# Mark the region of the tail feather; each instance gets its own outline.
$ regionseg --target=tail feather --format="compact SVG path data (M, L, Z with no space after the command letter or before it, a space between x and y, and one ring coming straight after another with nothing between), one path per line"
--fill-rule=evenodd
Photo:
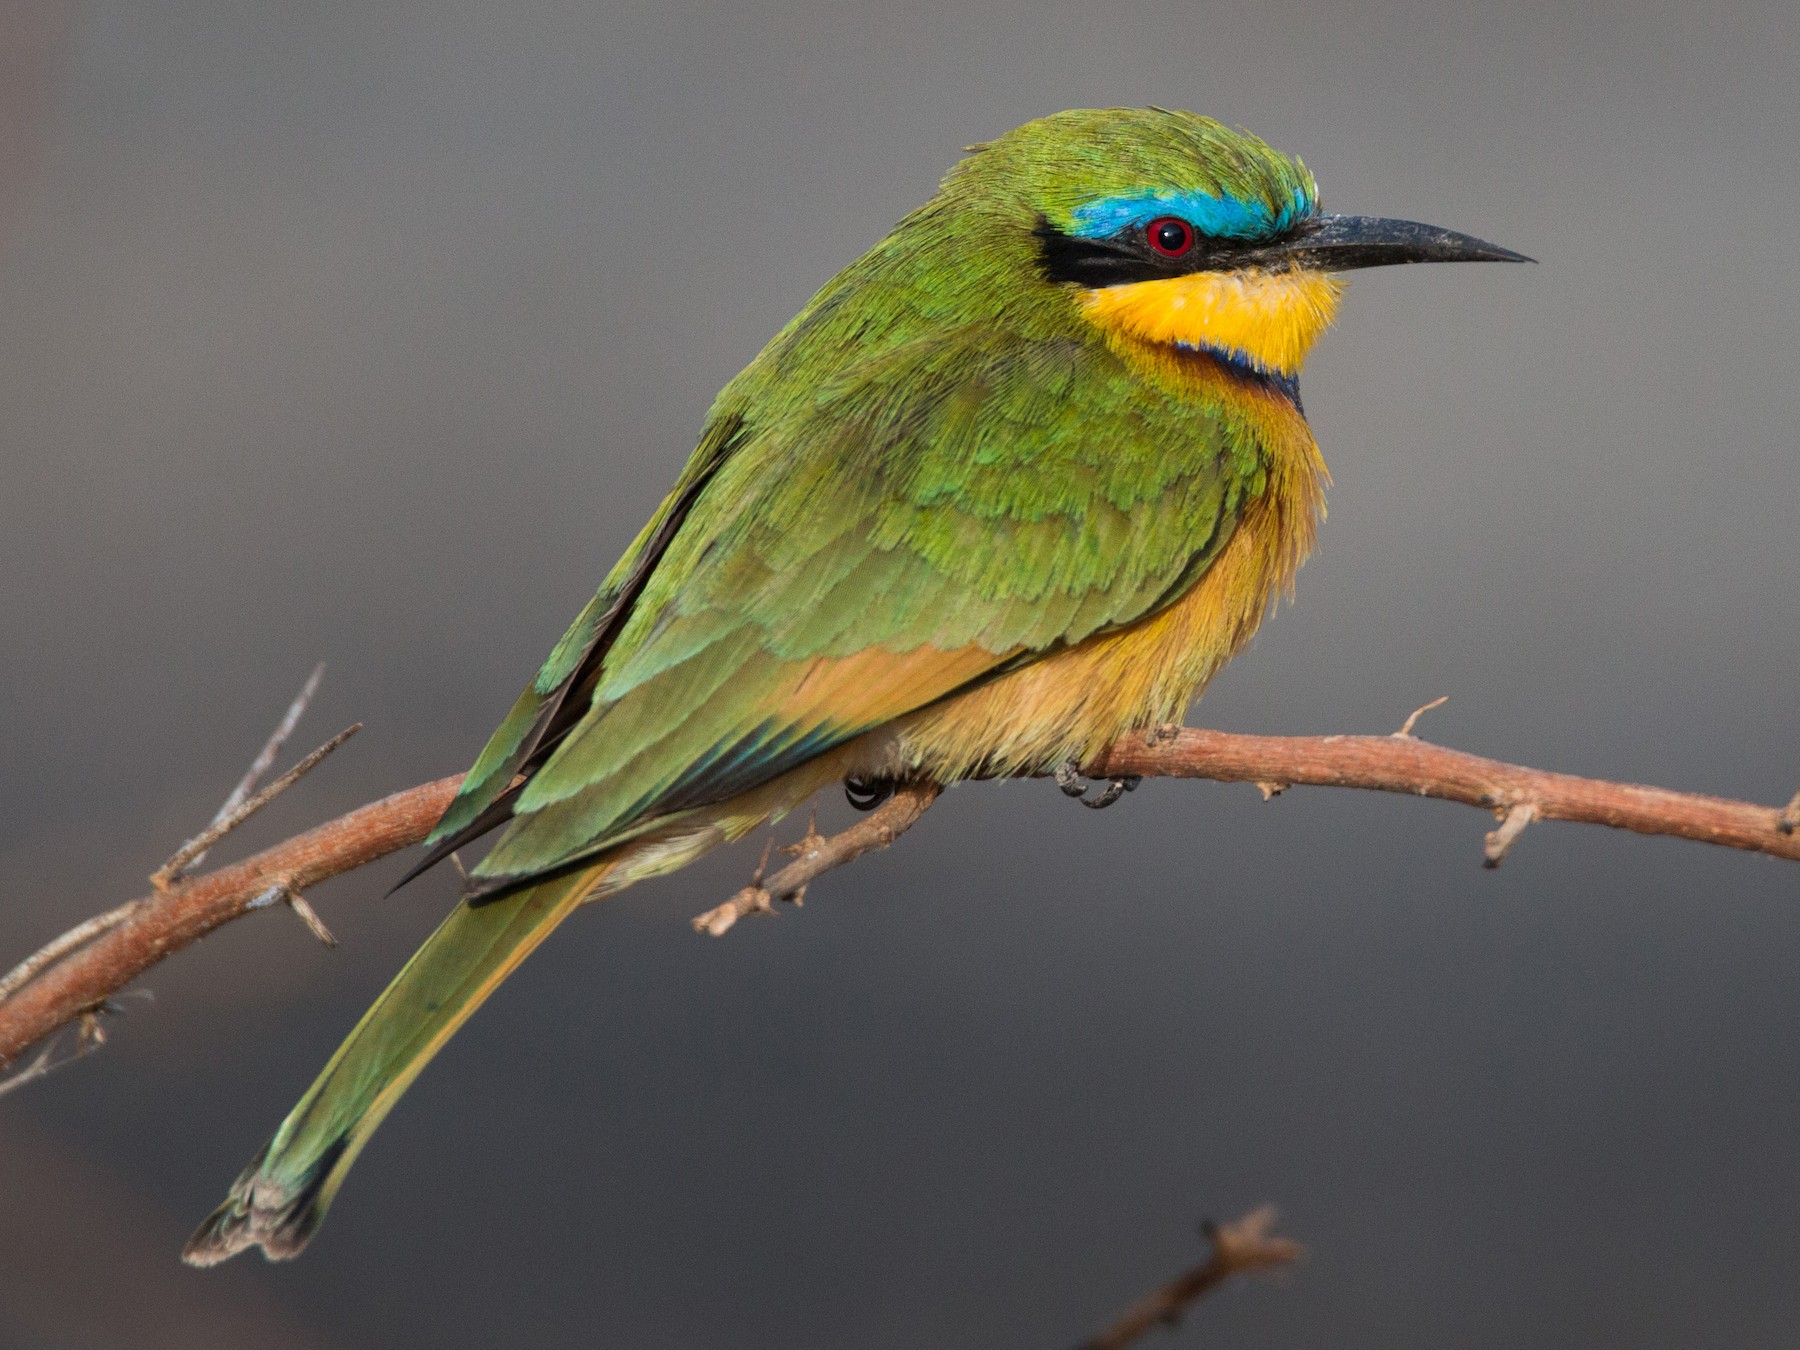
M270 1141L237 1179L224 1203L201 1224L182 1253L190 1265L210 1266L257 1245L271 1261L296 1257L317 1228L354 1160L383 1118L429 1060L499 984L598 885L610 867L606 863L479 905L459 904L368 1011Z

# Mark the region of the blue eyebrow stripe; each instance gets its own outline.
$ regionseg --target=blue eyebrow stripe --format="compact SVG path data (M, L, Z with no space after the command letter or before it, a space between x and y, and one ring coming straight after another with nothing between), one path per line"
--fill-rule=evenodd
M1213 237L1252 239L1271 236L1284 230L1311 205L1298 190L1292 204L1273 214L1265 202L1197 193L1162 192L1100 199L1080 206L1071 213L1075 238L1106 238L1169 214L1189 221L1201 234Z

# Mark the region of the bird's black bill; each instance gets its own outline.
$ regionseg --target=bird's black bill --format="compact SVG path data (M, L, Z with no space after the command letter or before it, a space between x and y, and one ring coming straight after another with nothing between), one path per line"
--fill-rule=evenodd
M1034 232L1039 243L1041 265L1047 280L1098 288L1165 279L1201 272L1230 272L1254 269L1281 270L1297 267L1321 271L1341 271L1404 263L1489 261L1530 262L1535 260L1473 237L1413 221L1370 217L1322 215L1304 219L1276 239L1198 237L1190 248L1177 255L1159 254L1148 244L1143 228L1129 227L1110 237L1092 238L1064 235L1041 217Z
M1338 271L1407 263L1492 261L1533 262L1529 257L1464 234L1413 221L1374 217L1321 215L1300 226L1290 238L1282 242L1278 250L1291 261L1315 270Z

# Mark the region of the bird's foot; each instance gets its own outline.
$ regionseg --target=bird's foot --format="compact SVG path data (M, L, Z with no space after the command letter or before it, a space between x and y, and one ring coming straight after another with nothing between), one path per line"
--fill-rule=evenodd
M852 776L845 779L843 785L846 798L850 806L859 811L871 811L889 799L895 790L895 782L885 779L871 779Z
M1057 766L1053 775L1058 788L1066 795L1093 809L1103 809L1118 801L1124 794L1135 790L1141 781L1141 776L1130 775L1108 779L1104 787L1093 797L1087 796L1088 786L1076 762L1069 761Z

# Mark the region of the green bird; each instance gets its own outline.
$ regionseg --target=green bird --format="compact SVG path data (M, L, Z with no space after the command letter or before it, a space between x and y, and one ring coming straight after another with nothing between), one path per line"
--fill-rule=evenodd
M1412 222L1322 214L1315 181L1299 161L1206 117L1156 108L1063 111L971 149L930 199L829 282L716 398L693 455L671 491L493 734L429 841L425 867L490 830L501 830L456 908L396 977L184 1250L187 1262L208 1266L252 1246L287 1259L306 1245L370 1135L435 1052L506 976L576 907L677 867L793 809L822 787L1046 772L1085 762L1123 733L1176 719L1288 588L1312 544L1328 475L1300 405L1297 378L1307 350L1332 320L1346 270L1393 263L1525 259L1474 238Z

